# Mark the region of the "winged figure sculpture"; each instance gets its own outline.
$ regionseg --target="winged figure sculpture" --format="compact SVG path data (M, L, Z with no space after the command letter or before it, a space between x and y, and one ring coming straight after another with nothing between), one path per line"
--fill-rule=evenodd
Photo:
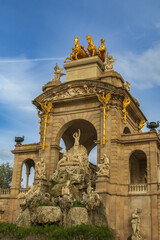
M52 102L49 102L48 104L47 100L45 103L39 103L41 106L43 112L48 115L49 114L52 107Z
M109 92L105 97L104 93L104 91L102 97L100 94L96 94L98 98L98 100L102 103L105 108L108 103L111 97L111 92Z

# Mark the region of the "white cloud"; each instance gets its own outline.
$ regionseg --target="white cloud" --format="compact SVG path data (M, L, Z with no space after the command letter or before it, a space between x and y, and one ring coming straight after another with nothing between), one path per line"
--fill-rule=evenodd
M160 59L160 44L156 46L147 50L141 54L136 54L131 52L125 53L123 54L125 55L119 55L115 54L117 59L118 59L115 65L115 69L123 76L126 81L130 81L134 87L141 88L139 89L147 88L151 88L155 86L160 85L160 63L159 65Z
M33 112L34 107L32 106L31 101L39 94L41 94L41 89L43 85L52 79L48 77L52 69L52 78L54 74L54 66L57 60L61 62L62 58L46 58L32 59L28 59L24 58L6 59L0 59L0 104L5 104L7 108L18 109L22 112Z
M12 153L11 154L10 150L6 149L0 149L0 164L8 162L12 167L13 163L13 157L14 157Z
M25 107L30 107L28 106L31 101L32 97L32 89L33 87L33 90L36 85L34 79L34 73L32 76L32 68L34 67L34 63L30 63L26 62L28 63L12 63L4 64L0 63L0 103L3 104L8 105L7 107L13 108L13 107L17 109L22 106Z
M41 58L27 59L0 59L0 63L20 63L33 62L48 61L52 61L55 60L53 61L57 60L55 61L60 60L64 60L65 58L66 57L62 58Z

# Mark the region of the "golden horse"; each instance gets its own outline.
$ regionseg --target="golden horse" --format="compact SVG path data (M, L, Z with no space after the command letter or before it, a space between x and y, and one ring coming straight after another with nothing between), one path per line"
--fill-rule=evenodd
M66 62L66 60L77 60L83 58L88 57L88 55L86 51L85 50L83 45L80 45L79 41L79 37L75 37L74 39L75 43L74 47L72 47L72 54L71 52L70 57L68 57L63 61Z
M98 49L98 55L103 62L105 62L106 58L106 52L105 39L101 38L101 44Z
M91 36L89 35L86 36L89 46L88 44L88 48L87 46L86 51L88 50L90 56L97 56L98 54L95 44L94 45L93 40Z

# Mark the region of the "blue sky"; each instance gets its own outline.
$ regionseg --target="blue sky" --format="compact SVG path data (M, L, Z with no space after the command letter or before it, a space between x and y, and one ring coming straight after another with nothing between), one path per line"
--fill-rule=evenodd
M63 59L69 55L74 42L74 36L79 36L80 43L87 46L86 35L91 34L96 45L99 46L101 37L106 38L107 51L117 59L114 65L114 69L120 73L125 81L131 81L131 92L139 101L141 105L141 109L144 113L149 121L156 121L160 120L160 27L160 0L120 0L81 0L77 1L69 0L58 1L52 0L0 0L0 111L0 163L8 161L13 164L13 157L9 150L14 150L14 136L25 136L25 143L39 142L39 128L36 108L31 103L34 98L42 92L42 86L53 78L54 68L56 61L61 68L63 65Z

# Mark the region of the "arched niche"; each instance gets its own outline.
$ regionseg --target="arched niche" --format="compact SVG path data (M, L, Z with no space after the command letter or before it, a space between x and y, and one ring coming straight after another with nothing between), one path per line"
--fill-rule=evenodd
M75 140L73 136L73 135L75 132L79 132L78 130L80 130L80 134L79 144L84 146L87 150L88 154L88 157L91 152L91 158L89 158L87 159L91 162L90 163L89 165L92 172L91 177L92 175L92 180L91 178L92 183L92 187L95 188L95 183L97 167L96 165L97 161L98 160L94 158L96 157L97 159L97 153L98 149L96 141L97 139L97 133L96 129L91 122L88 121L83 119L76 119L71 121L70 121L63 126L58 134L59 140L59 146L63 148L59 153L59 158L60 160L63 156L63 152L64 150L67 151L74 146ZM95 152L96 150L96 154Z
M125 127L123 131L123 134L130 134L131 132L129 128L127 127Z
M139 150L134 150L131 155L129 160L130 166L130 183L133 184L143 184L147 183L147 159L146 155L143 151Z
M77 120L73 120L67 123L62 127L61 134L59 141L59 143L61 138L62 138L64 142L66 150L68 151L74 144L74 140L73 135L79 128L80 130L80 144L86 147L89 155L90 152L96 145L95 141L97 140L97 132L93 124L86 120L82 119L75 119Z
M32 159L26 159L22 164L22 177L23 181L24 182L20 183L24 185L22 186L27 188L30 186L28 185L33 185L34 179L35 163Z

